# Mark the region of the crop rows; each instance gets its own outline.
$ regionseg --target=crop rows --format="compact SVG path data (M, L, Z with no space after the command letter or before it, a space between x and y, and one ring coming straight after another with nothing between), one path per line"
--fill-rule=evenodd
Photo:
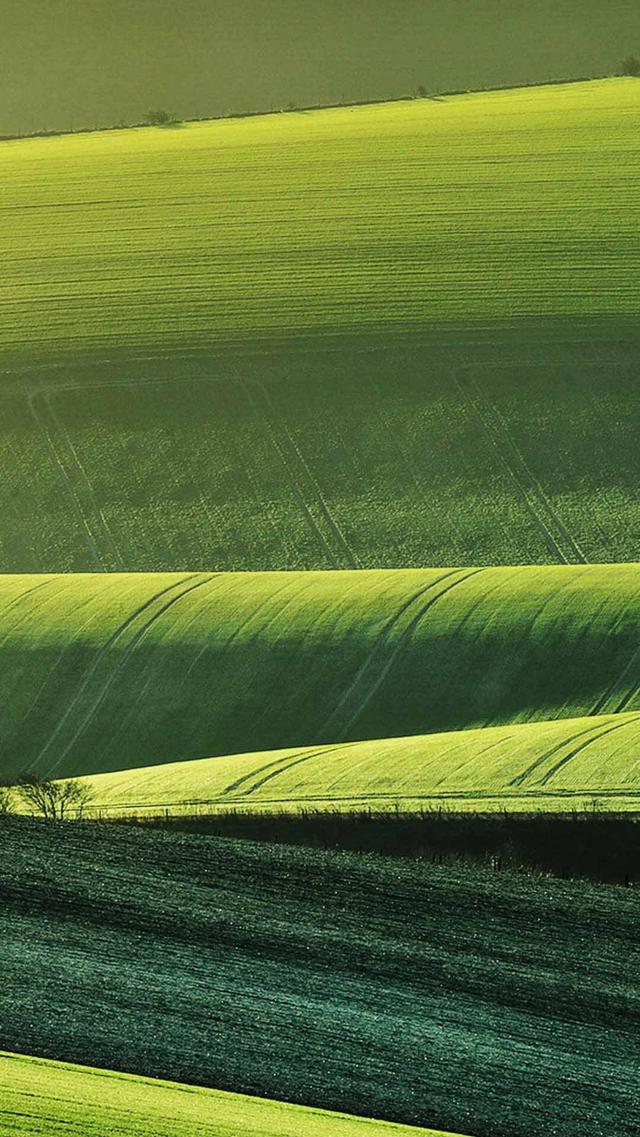
M138 130L2 144L3 201L0 234L4 255L0 310L0 346L25 352L88 351L110 344L158 349L275 336L407 329L535 318L623 323L635 314L635 227L632 220L640 191L634 145L639 91L633 78L589 83L225 122L190 124L171 130Z
M195 1137L196 1133L224 1137L319 1137L354 1137L455 1137L421 1129L410 1128L383 1121L375 1121L212 1090L0 1052L0 1137L58 1137L58 1133L76 1130L85 1137L157 1137Z
M0 825L1 934L3 947L3 1039L7 1049L116 1069L457 1132L505 1137L556 1137L560 1102L563 1137L632 1137L638 1129L638 901L635 891L343 854L89 824L53 826L17 819Z
M0 567L7 571L100 571L176 569L321 569L436 564L498 564L633 560L637 554L633 536L640 522L640 463L636 438L640 409L635 348L581 344L513 350L409 347L380 350L213 358L137 369L129 378L123 362L88 373L82 367L0 384Z

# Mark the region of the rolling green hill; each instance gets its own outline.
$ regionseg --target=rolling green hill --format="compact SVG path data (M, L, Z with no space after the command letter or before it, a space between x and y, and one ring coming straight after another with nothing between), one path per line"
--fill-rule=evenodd
M455 1137L432 1131L359 1118L233 1094L0 1052L0 1137L56 1137L61 1132L77 1132L84 1137L196 1137L304 1137L402 1137Z
M3 984L3 1043L9 1050L302 1104L484 1137L635 1137L638 1127L637 1072L639 1001L638 896L635 890L398 860L90 823L50 825L25 818L0 824L0 930Z
M0 577L0 624L3 775L33 768L54 775L86 774L195 758L534 721L640 711L638 668L639 569L630 565L284 573L9 576Z
M633 78L314 112L4 143L0 146L2 281L0 285L0 569L7 571L341 568L411 565L625 561L637 559L640 492L636 231L640 162L637 140L640 86Z
M470 810L581 810L597 804L611 810L638 810L640 803L640 712L426 735L203 759L98 775L88 779L94 794L91 810L102 815L156 815L170 809L172 813L227 810L293 812L308 809L334 811L426 809L441 805Z

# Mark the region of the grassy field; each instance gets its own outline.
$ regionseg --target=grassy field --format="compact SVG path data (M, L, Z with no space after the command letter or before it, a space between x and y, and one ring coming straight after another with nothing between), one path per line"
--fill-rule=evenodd
M194 1087L0 1052L0 1137L57 1137L60 1132L76 1132L84 1137L292 1137L394 1137L448 1137L435 1131L403 1126Z
M638 891L374 856L369 857L91 823L59 826L16 818L0 825L3 1044L7 1050L139 1074L483 1137L634 1137L638 1129L637 1073L639 1006Z
M5 252L0 346L33 355L129 347L159 352L293 334L382 331L548 316L558 323L577 316L591 335L593 320L636 328L634 206L640 205L636 137L640 87L632 78L278 116L5 143L1 149L4 213L0 239Z
M618 565L304 573L5 576L0 578L2 739L2 770L5 774L33 768L57 775L88 774L187 759L526 722L640 710L637 670L639 574L637 565ZM631 790L633 771L616 775ZM618 734L603 734L605 746L617 742Z
M517 848L471 811L540 811L529 867L547 869L536 851L563 811L597 805L629 815L603 819L598 840L616 839L592 872L588 838L578 860L591 875L634 883L640 782L640 569L640 342L637 323L640 83L630 78L353 108L0 143L0 707L0 780L27 771L90 778L104 814L234 809L270 824L285 809L293 827L316 809L338 829L372 808L396 813L414 830L425 807L459 808L458 828L515 865ZM61 825L0 816L0 1028L0 1133L190 1134L390 1134L397 1123L485 1137L637 1137L639 894L627 889L430 862L95 821Z
M2 281L0 288L0 570L41 571L293 569L633 560L640 517L639 399L634 209L640 190L636 137L640 84L632 78L155 129L9 142L0 145Z
M477 811L513 809L525 812L593 808L638 811L640 804L640 712L519 725L266 752L183 762L97 775L88 779L95 794L91 809L108 816L130 813L137 815L222 810L296 812L312 809L327 811L406 811L444 807Z

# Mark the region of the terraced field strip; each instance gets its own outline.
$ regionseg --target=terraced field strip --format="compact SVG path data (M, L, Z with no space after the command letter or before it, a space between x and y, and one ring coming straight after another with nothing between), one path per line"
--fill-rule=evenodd
M422 1137L456 1137L430 1130L356 1117L267 1100L8 1053L0 1052L0 1137L57 1137L62 1132L76 1132L84 1137L220 1137Z
M531 723L445 733L187 761L98 775L86 779L96 795L90 812L105 816L239 810L243 812L319 810L418 811L450 805L458 809L549 811L595 807L610 810L640 811L640 712Z
M635 445L640 412L640 348L632 343L535 343L526 332L518 345L466 343L436 347L418 334L405 344L375 348L375 336L347 347L246 352L204 351L153 361L119 359L32 372L0 383L0 565L3 571L130 569L304 570L356 566L491 565L572 561L613 562L636 558L634 535L640 526L640 449ZM486 425L470 395L452 375L480 384Z
M33 768L60 776L91 774L211 756L323 747L344 743L585 716L604 698L609 711L611 686L615 679L613 709L640 710L637 646L640 633L640 571L634 564L465 569L381 570L285 573L68 574L0 577L0 642L6 664L0 675L2 774ZM528 765L514 767L512 777L520 776Z
M98 711L108 696L110 688L124 669L133 651L156 621L184 597L213 580L213 574L189 574L176 582L163 588L128 616L98 652L73 697L65 707L63 715L38 758L38 765L46 764L50 773L54 773ZM55 747L55 762L52 766L47 760ZM69 725L72 732L70 738L65 738L63 733ZM115 651L115 659L110 653Z
M0 293L0 345L17 359L111 348L170 351L175 347L254 342L260 338L334 337L340 333L403 333L426 327L453 335L462 325L484 331L495 321L513 327L542 320L556 336L570 322L609 334L634 327L638 282L633 219L640 204L636 135L639 89L634 78L590 82L244 119L186 124L173 130L137 129L3 143L0 155L3 196L0 226L4 273Z

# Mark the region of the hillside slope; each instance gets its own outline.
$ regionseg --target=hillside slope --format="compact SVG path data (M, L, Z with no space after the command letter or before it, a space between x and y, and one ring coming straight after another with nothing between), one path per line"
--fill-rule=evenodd
M2 1036L9 1049L364 1115L375 1116L485 1137L634 1137L638 1129L638 898L635 891L351 855L87 824L52 826L23 819L0 824L0 934L3 946Z
M528 88L288 115L5 143L0 152L4 190L3 246L5 250L0 346L30 356L135 346L147 353L277 336L423 328L425 324L468 324L549 316L561 322L578 316L587 330L592 320L636 321L633 215L640 203L635 137L640 88L632 77L550 87Z
M597 804L612 810L639 810L640 795L640 712L396 738L187 761L98 775L87 779L93 794L91 811L103 815L192 812L205 805L210 812L225 810L294 812L300 810L411 810L453 805L456 810L581 810Z
M329 111L1 144L3 280L0 284L0 568L9 571L326 568L634 560L640 516L640 489L636 233L640 172L637 132L640 84L632 78Z
M2 706L2 772L8 774L31 768L58 775L85 774L184 759L513 723L640 710L638 635L640 576L637 565L259 574L100 574L84 576L5 576L0 578L0 639L4 663L0 683Z
M0 1052L0 1137L58 1137L59 1133L76 1131L86 1137L195 1137L293 1137L357 1137L455 1137L430 1130L409 1128L382 1121L376 1121L194 1087Z

